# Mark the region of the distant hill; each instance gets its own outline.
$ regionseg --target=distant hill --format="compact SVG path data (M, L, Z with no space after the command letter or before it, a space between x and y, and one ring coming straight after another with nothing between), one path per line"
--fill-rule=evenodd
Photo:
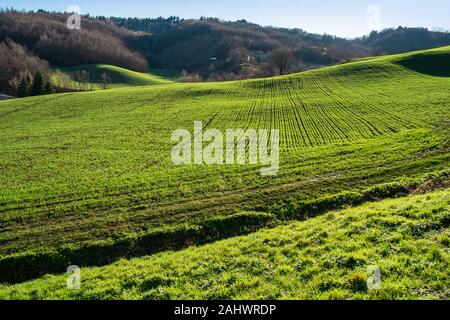
M0 61L0 91L10 94L14 93L26 72L32 74L37 70L46 70L47 65L61 68L103 64L112 65L139 72L148 72L149 66L153 68L186 71L185 79L199 81L203 79L216 80L232 80L273 76L274 72L270 65L272 52L276 49L283 48L289 50L291 61L288 73L328 66L359 58L377 55L408 52L413 50L433 48L450 44L450 34L443 32L433 32L426 29L408 28L389 29L381 32L374 32L363 38L349 40L327 35L312 34L300 29L290 29L260 26L243 20L234 22L223 21L215 18L201 18L197 20L184 20L177 17L150 19L84 16L82 20L82 30L69 30L66 25L68 15L61 13L0 11L0 40L1 48L9 58Z
M213 18L202 18L198 20L185 20L175 17L151 19L119 18L109 18L115 25L136 31L141 32L141 36L129 38L127 42L129 46L145 55L152 66L180 70L185 69L191 72L195 71L207 76L214 72L229 72L238 73L249 66L258 67L265 63L269 54L273 49L283 46L292 49L297 62L291 72L331 65L356 58L377 55L401 53L450 45L450 33L430 31L423 28L407 28L387 29L380 32L373 32L368 36L357 39L349 40L329 35L312 34L300 29L290 29L270 27L263 27L243 20L235 22L228 22Z
M296 61L291 71L297 71L331 65L356 57L370 56L371 51L361 43L327 35L311 34L299 29L287 29L268 27L264 27L244 21L226 22L211 18L203 18L199 20L184 20L172 17L167 19L151 19L138 21L119 18L111 18L112 22L119 26L142 32L138 37L128 38L128 45L146 56L153 66L157 67L180 70L184 69L190 72L197 72L207 77L212 73L229 72L237 74L248 69L259 68L265 64L271 51L280 47L286 47L292 50Z
M376 54L386 54L401 53L445 46L450 44L450 33L444 32L430 31L424 28L408 28L400 27L396 29L387 29L380 32L372 32L369 36L362 38L359 42L368 47Z

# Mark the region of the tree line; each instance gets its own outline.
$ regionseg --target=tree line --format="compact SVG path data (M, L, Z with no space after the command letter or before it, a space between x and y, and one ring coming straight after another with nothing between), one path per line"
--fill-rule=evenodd
M7 39L0 43L0 90L8 94L20 96L37 95L44 93L51 93L53 90L48 74L49 63L41 59L23 46L14 42L10 39Z
M132 33L109 22L106 22L86 17L82 22L82 30L68 30L66 23L69 14L35 12L27 13L12 11L2 11L0 15L0 42L10 39L24 46L52 65L66 67L88 64L105 63L119 66L136 71L145 71L149 68L146 59L140 54L128 48L123 40Z
M32 76L29 74L22 78L17 88L17 96L20 97L35 96L55 93L54 88L50 81L44 77L44 75L40 71L36 71L36 73Z
M204 17L197 19L186 20L175 17L150 19L128 18L113 18L108 19L118 25L137 31L144 32L137 37L126 37L129 47L142 53L151 63L153 67L182 70L191 75L197 75L191 79L239 79L252 77L269 76L281 73L270 62L277 53L290 51L288 72L292 72L332 65L357 58L385 54L398 53L450 45L450 33L440 30L431 31L424 28L408 28L400 27L372 33L368 36L355 39L345 39L326 34L320 35L307 32L301 29L292 29L260 26L243 20L233 22Z

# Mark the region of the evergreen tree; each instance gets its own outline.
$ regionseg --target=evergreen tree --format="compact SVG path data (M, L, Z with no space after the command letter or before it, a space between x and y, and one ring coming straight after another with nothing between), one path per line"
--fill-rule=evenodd
M21 97L25 97L28 96L29 88L29 84L30 84L27 78L28 77L23 77L18 87L17 92L17 96L21 98Z
M42 95L43 91L44 84L44 80L41 72L39 71L37 71L34 77L31 89L31 91L30 95L33 96Z
M51 83L50 82L49 80L45 85L43 90L43 94L52 94L54 93L54 89Z

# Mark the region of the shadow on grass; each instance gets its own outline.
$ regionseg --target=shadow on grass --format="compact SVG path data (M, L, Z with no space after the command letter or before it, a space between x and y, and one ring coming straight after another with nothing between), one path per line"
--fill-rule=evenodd
M396 63L416 72L428 75L439 77L450 77L450 53L445 53L438 52L434 53L418 54L409 56L398 61Z
M346 192L307 201L298 201L294 199L276 204L267 209L271 213L255 212L244 212L224 217L220 217L202 222L196 225L184 225L172 228L158 230L137 236L95 243L87 244L82 247L64 247L54 251L28 252L10 256L0 259L0 282L11 284L19 283L35 279L47 274L57 274L65 272L68 266L75 265L82 267L101 266L108 265L122 258L135 258L171 250L180 250L191 246L202 245L232 237L253 233L265 227L274 227L284 221L298 221L309 219L332 210L337 210L350 206L355 206L368 202L391 198L403 197L413 193L423 193L441 188L448 188L450 173L447 169L440 172L431 173L420 179L379 185L360 192Z
M19 283L35 279L47 274L57 274L65 272L67 267L71 265L76 265L81 267L100 266L108 265L122 258L132 258L145 256L169 250L177 250L196 245L202 245L227 238L248 234L270 225L275 220L273 216L265 213L246 212L224 217L209 220L197 225L186 225L171 229L155 231L138 237L132 237L87 245L80 248L68 247L53 251L31 252L7 257L0 260L0 282L12 284Z

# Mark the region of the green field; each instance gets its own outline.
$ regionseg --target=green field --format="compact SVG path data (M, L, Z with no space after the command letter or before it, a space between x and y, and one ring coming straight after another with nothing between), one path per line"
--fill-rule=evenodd
M177 252L169 252L132 260L122 260L110 266L99 268L87 268L82 270L82 290L69 292L66 287L66 276L47 276L39 280L15 286L0 286L0 298L5 299L228 299L442 299L450 299L449 260L450 233L448 228L450 219L450 192L444 191L425 195L368 204L360 207L332 212L320 217L303 222L295 222L270 230L264 230L248 236L234 238L198 248L192 248ZM367 266L377 266L381 271L382 288L377 290L367 290Z
M27 98L0 102L0 277L2 282L19 282L40 277L46 273L62 273L68 265L75 264L83 267L109 264L121 258L130 258L209 242L254 231L263 227L274 227L287 221L316 215L327 209L403 194L427 188L448 176L450 155L449 150L450 79L445 72L449 69L450 47L430 51L377 58L276 78L221 83L167 84ZM224 131L229 128L279 129L281 136L281 159L279 175L272 177L259 176L260 166L174 166L171 161L171 133L178 128L193 130L194 121L203 121L205 128L215 128ZM263 287L223 294L228 297L260 297ZM107 292L93 290L84 297L109 297ZM326 204L320 208L304 206L309 201ZM208 267L211 272L222 272L214 262ZM280 289L278 297L296 297ZM339 297L348 297L348 291L335 291ZM320 229L321 219L309 223ZM198 288L185 296L198 296ZM175 288L169 297L179 297ZM219 291L209 297L223 297ZM6 285L4 296L12 293ZM124 291L131 296L141 293ZM282 287L282 282L270 285ZM304 291L309 297L317 295Z
M147 73L142 73L115 66L103 64L97 64L93 65L85 65L74 67L54 68L53 78L54 82L57 82L58 75L57 70L65 74L71 75L78 71L79 72L85 71L89 73L90 81L93 85L95 90L100 88L99 82L101 81L101 75L104 73L108 75L111 79L111 83L110 88L119 88L133 86L140 86L155 85L170 84L180 76L174 71L166 70L152 69ZM77 83L71 83L76 89Z

